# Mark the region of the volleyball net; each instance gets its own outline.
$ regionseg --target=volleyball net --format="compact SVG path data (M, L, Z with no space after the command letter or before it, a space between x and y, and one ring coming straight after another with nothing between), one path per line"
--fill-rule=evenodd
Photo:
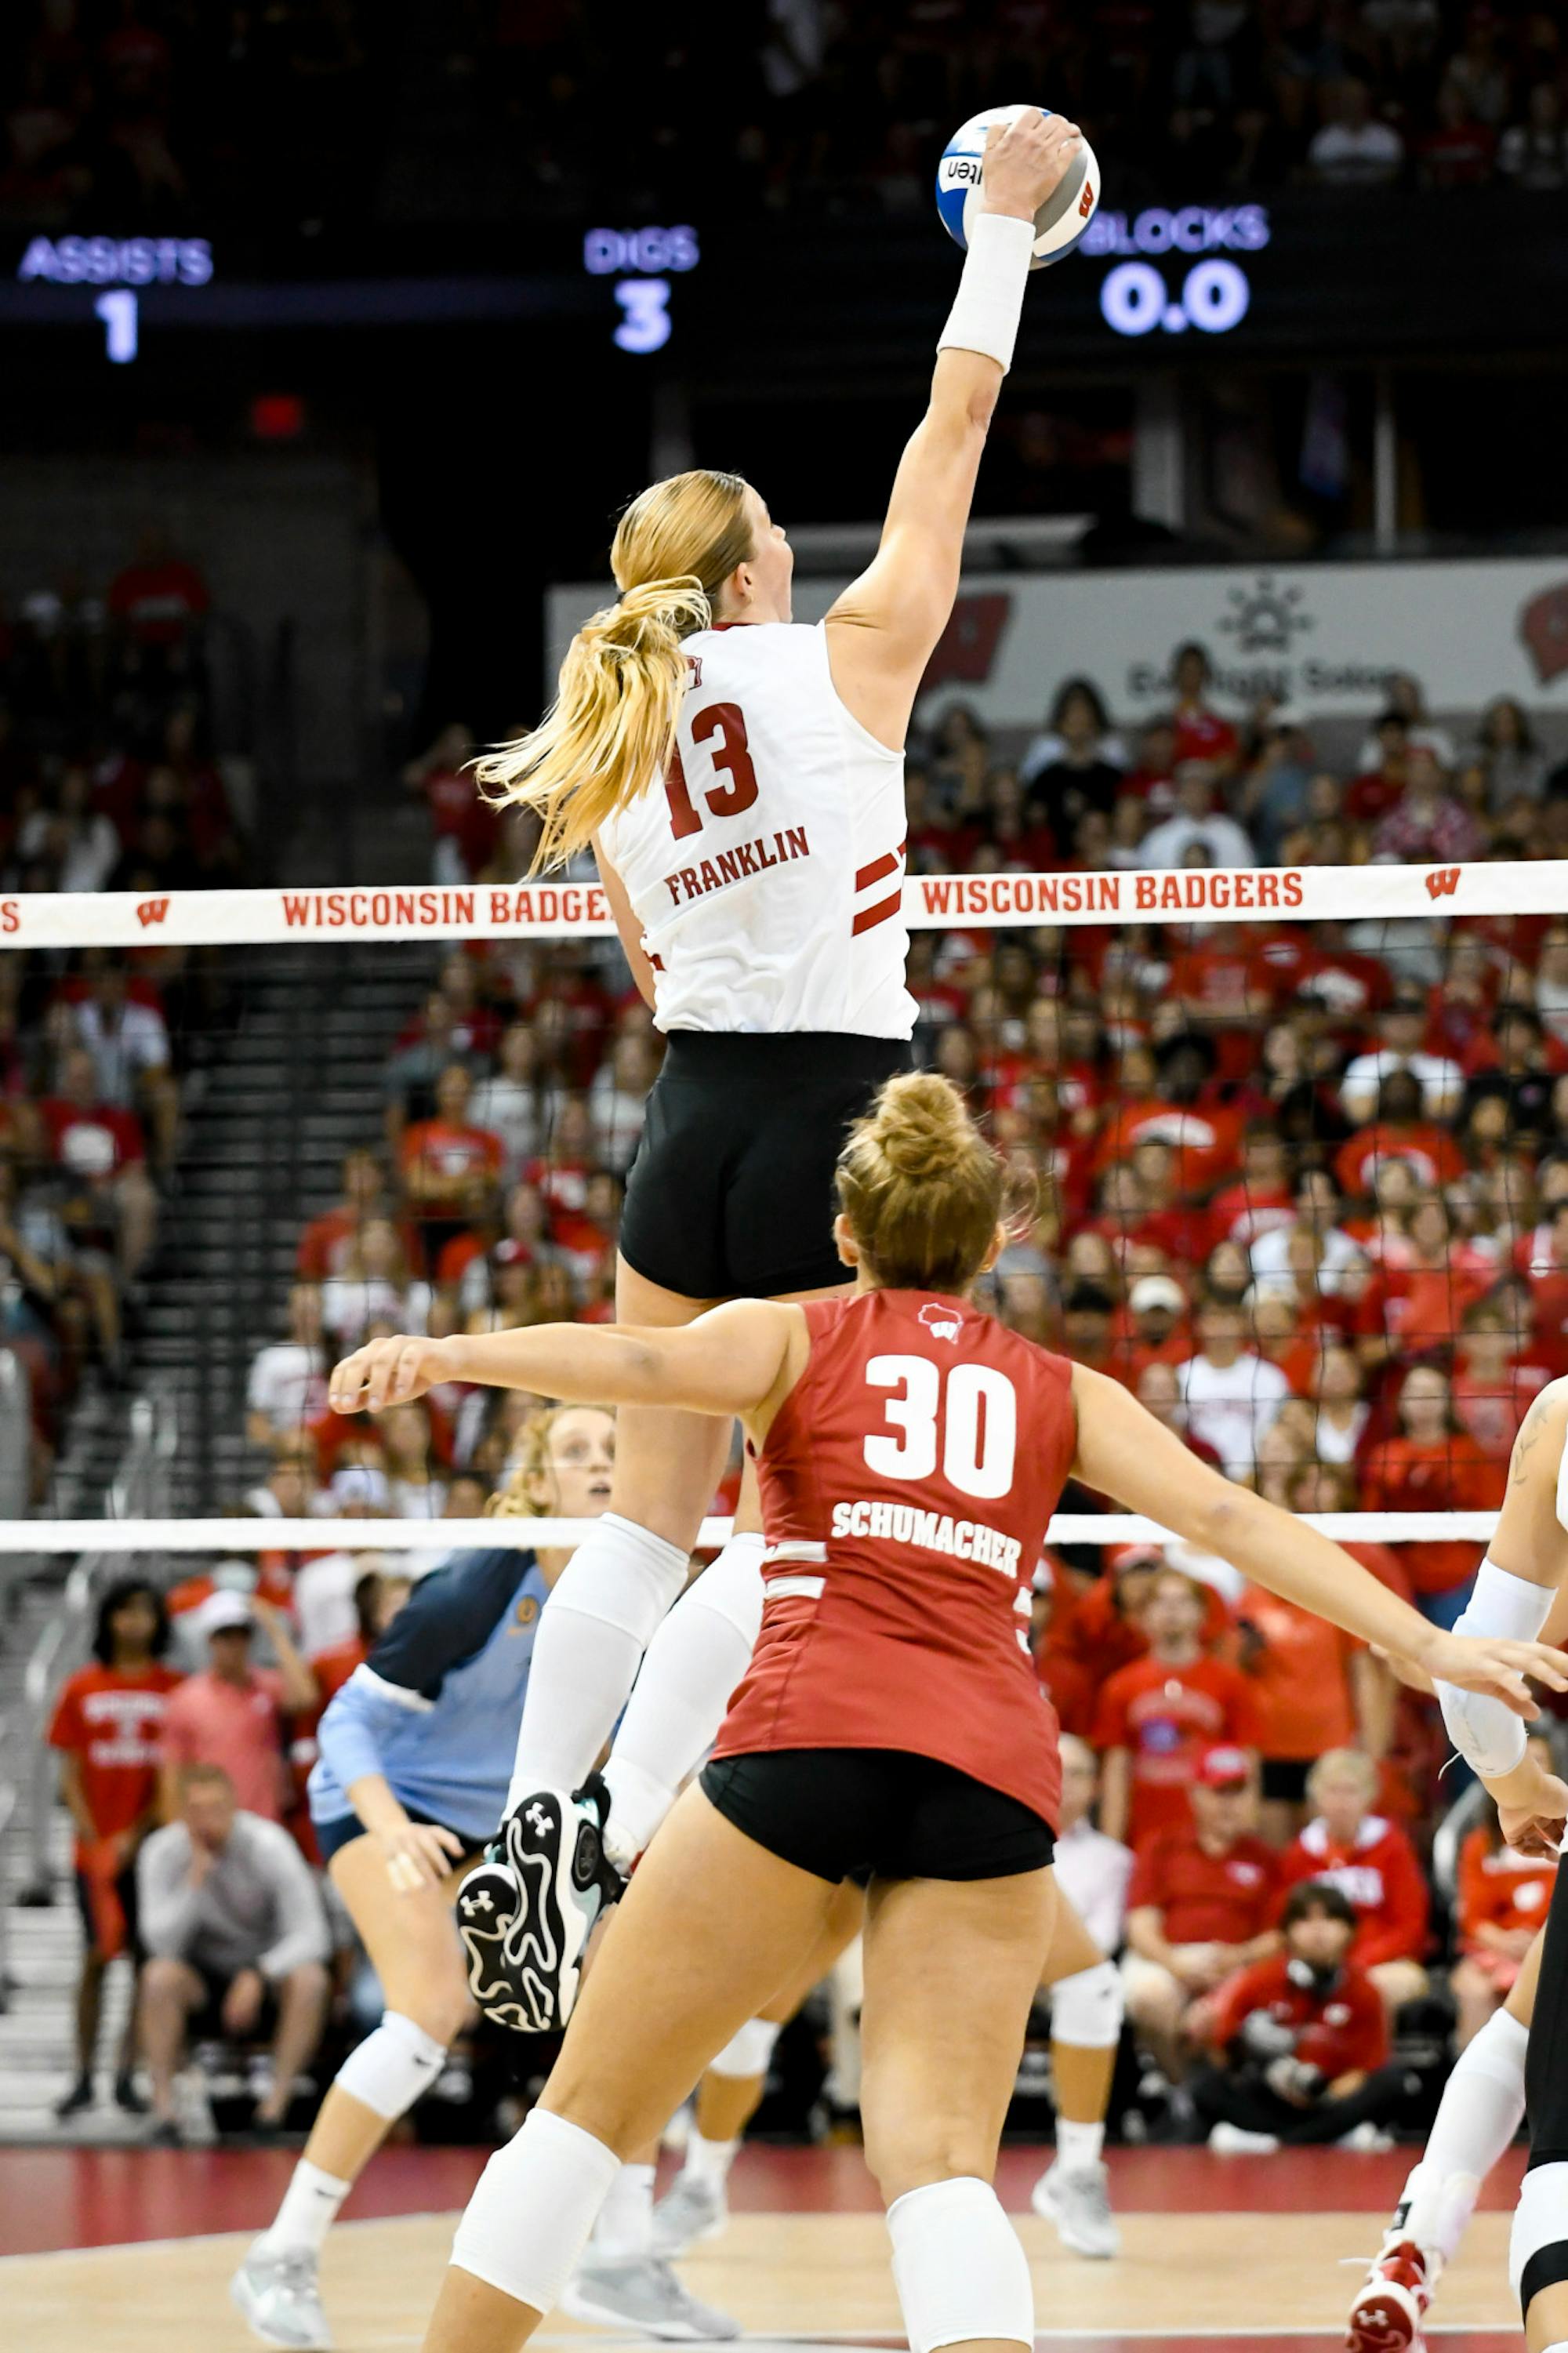
M18 895L0 900L0 1556L296 1553L328 1542L392 1554L473 1540L532 1406L506 1394L438 1391L424 1408L349 1422L326 1410L330 1363L370 1334L611 1316L618 1207L660 1050L592 878L498 885ZM919 1057L962 1085L1036 1200L998 1266L988 1302L1015 1328L1119 1376L1206 1458L1348 1538L1424 1546L1484 1543L1515 1428L1542 1384L1568 1362L1568 861L1461 864L920 874L902 882ZM1145 1541L1152 1528L1069 1493L1053 1542ZM131 1401L152 1396L163 1435L129 1485ZM723 887L701 864L678 888Z

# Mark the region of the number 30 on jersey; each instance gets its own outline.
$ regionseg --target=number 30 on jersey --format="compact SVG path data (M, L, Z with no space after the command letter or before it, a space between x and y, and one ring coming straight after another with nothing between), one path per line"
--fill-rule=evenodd
M997 1499L1012 1491L1016 1453L1017 1404L1014 1382L994 1367L963 1362L946 1371L922 1356L890 1354L869 1358L865 1370L869 1388L892 1392L882 1408L885 1423L900 1435L871 1434L864 1441L866 1465L879 1476L911 1482L932 1476L941 1456L942 1474L960 1493L980 1499Z

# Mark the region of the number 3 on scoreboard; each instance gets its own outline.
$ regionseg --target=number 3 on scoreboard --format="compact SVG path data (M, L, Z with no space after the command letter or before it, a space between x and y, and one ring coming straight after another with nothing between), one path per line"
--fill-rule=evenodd
M1016 1393L1011 1379L996 1369L971 1363L957 1364L946 1376L930 1358L888 1354L868 1360L865 1375L870 1388L903 1392L886 1400L883 1419L902 1436L868 1435L863 1448L868 1467L879 1475L912 1482L932 1475L938 1461L938 1425L942 1422L942 1468L946 1480L965 1495L993 1500L1011 1492L1016 1461L1017 1420Z
M703 744L718 734L721 740L710 754L714 769L728 773L731 782L710 789L701 796L711 814L721 817L739 816L757 800L759 788L749 750L745 722L740 708L731 702L712 703L695 716L690 729L693 742ZM679 841L701 829L704 818L691 798L679 749L674 749L665 780L673 835Z

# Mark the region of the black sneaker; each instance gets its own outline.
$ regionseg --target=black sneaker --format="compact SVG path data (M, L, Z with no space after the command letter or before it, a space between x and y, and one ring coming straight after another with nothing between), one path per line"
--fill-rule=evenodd
M602 1832L609 1795L595 1774L576 1793L542 1789L525 1799L502 1824L497 1839L461 1884L456 1916L466 1953L468 1986L483 2014L496 2023L524 2033L550 2031L564 2026L576 1999L584 1949L602 1911L623 1893L624 1883L604 1856Z
M94 2105L95 2095L92 2082L89 2075L84 2074L78 2077L68 2093L55 2106L53 2113L57 2121L64 2122Z
M114 2080L113 2095L115 2105L122 2111L130 2116L142 2116L148 2113L148 2102L137 2089L132 2073L128 2070L117 2073Z

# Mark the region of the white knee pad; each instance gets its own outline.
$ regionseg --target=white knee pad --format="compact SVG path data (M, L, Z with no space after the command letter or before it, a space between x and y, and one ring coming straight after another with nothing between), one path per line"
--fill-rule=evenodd
M1510 2280L1513 2294L1523 2303L1522 2290L1525 2274L1534 2257L1550 2250L1559 2250L1563 2260L1552 2267L1552 2275L1537 2284L1554 2284L1568 2276L1568 2162L1553 2162L1528 2169L1523 2178L1512 2223L1510 2249Z
M601 1517L595 1536L577 1550L555 1584L548 1606L612 1625L646 1649L664 1617L684 1589L690 1564L688 1552L618 1514L607 1512Z
M756 2018L742 2027L710 2063L709 2072L721 2076L745 2079L765 2074L781 2029L779 2024Z
M615 2153L579 2126L536 2107L510 2143L489 2158L454 2236L452 2263L504 2295L543 2313L552 2310L580 2257L621 2165Z
M1121 1978L1114 1964L1106 1960L1059 1980L1050 1988L1052 2041L1085 2049L1106 2049L1117 2046L1125 2012Z
M1031 2276L1025 2251L989 2184L964 2176L920 2188L897 2199L888 2211L895 2283L911 2353L936 2353L936 2348L973 2339L1004 2339L1034 2348L1035 2320Z
M334 2079L340 2087L388 2122L402 2116L437 2080L447 2055L445 2048L405 2016L388 2010L376 2028L349 2054Z

